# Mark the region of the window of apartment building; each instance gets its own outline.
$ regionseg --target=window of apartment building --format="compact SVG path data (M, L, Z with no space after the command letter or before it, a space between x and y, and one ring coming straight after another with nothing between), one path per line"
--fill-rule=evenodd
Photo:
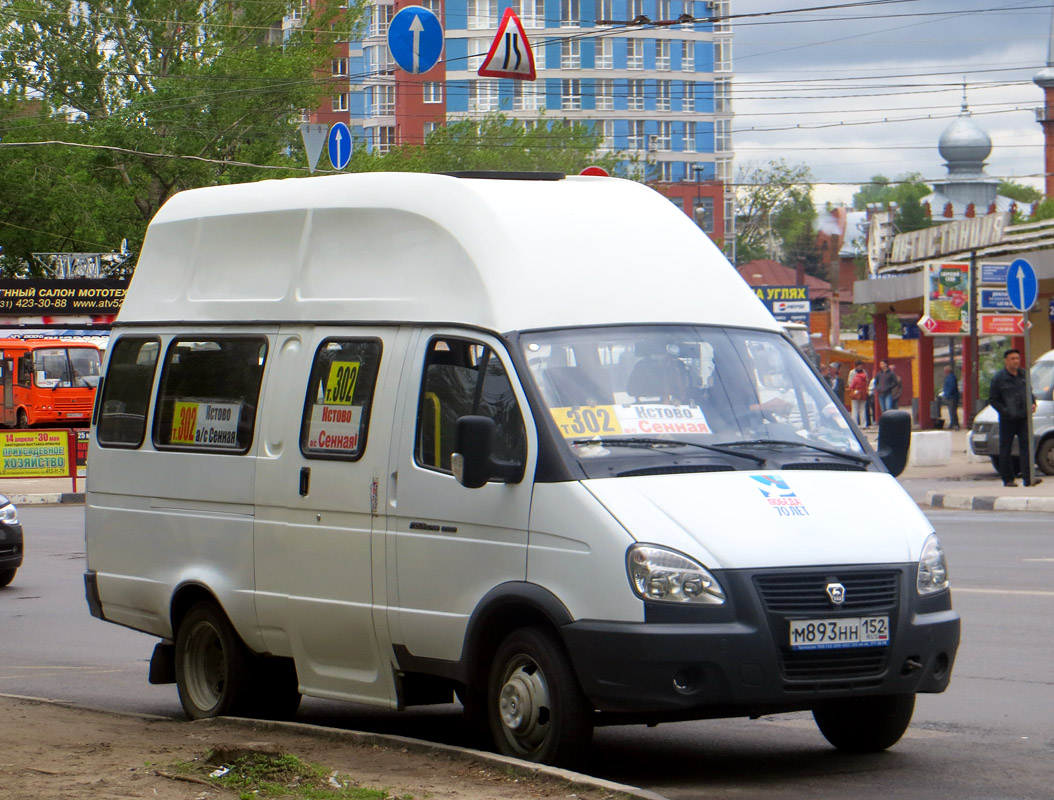
M439 82L423 82L423 102L427 104L443 103L443 83Z
M610 79L597 79L595 82L595 104L596 110L614 110L614 81Z
M519 0L518 4L514 1L513 8L518 8L517 12L522 24L526 28L545 28L544 0Z
M496 27L497 23L496 12L496 4L495 0L467 0L467 25L468 29L483 29Z
M380 85L373 87L373 107L372 111L374 116L390 116L395 114L395 85Z
M299 20L304 18L307 8L306 0L296 0L291 4L290 11L290 18L294 20Z
M644 80L629 80L627 91L627 110L644 110Z
M338 112L349 111L349 104L348 93L341 93L332 96L332 111Z
M612 38L602 38L595 41L595 69L613 69L613 46L614 42Z
M334 76L348 76L348 62L346 58L338 58L336 59L332 59L331 66L331 74Z
M576 79L566 79L561 81L562 87L561 108L564 110L577 110L581 109L581 100L580 81Z
M561 0L561 19L560 26L565 28L569 27L576 28L580 26L580 0Z
M646 147L645 122L642 120L630 120L627 139L627 149L630 151L643 151Z
M577 69L581 67L580 39L562 39L561 46L561 69Z
M714 199L711 197L698 197L693 199L693 216L696 223L704 232L714 232Z
M668 121L659 121L657 134L653 137L652 144L653 149L657 151L670 151L672 148L672 123Z
M627 39L627 69L636 70L640 70L644 69L644 43L642 39L632 39Z
M714 72L724 72L731 71L732 67L732 43L730 39L719 39L714 41Z
M605 20L612 21L616 20L614 8L614 0L596 0L595 5L595 17L596 21Z
M671 111L671 81L665 80L660 80L656 82L656 111Z
M441 123L435 122L425 122L422 129L423 135L426 140L434 131L441 127Z
M687 72L695 72L695 43L692 41L681 41L681 70Z
M543 80L531 82L518 80L513 82L513 110L528 111L538 110L544 107L545 91L545 84Z
M377 152L383 154L389 152L395 145L395 126L383 126L376 129L375 148Z
M731 183L733 171L732 168L733 160L728 158L719 158L715 160L715 173L717 180L727 183Z
M431 11L436 15L438 19L442 22L443 18L442 13L442 0L423 0L423 2L419 2L419 4Z
M683 85L682 112L695 112L695 90L696 84L691 82L685 81Z
M728 113L732 111L731 92L731 80L727 78L715 79L713 86L714 98L714 113Z
M643 0L628 0L627 6L628 12L628 16L630 20L635 19L638 17L643 16L644 12L644 4Z
M684 122L683 145L682 150L687 153L696 152L697 147L696 143L697 129L697 122Z
M680 14L694 19L694 0L681 0L681 7ZM681 30L693 30L695 26L695 22L686 22L681 25Z
M673 182L673 162L665 161L658 162L659 172L659 180L663 182Z
M666 39L656 40L656 70L665 71L671 69L671 42Z
M497 80L476 80L470 82L469 111L476 112L489 112L498 110L500 98L499 91L499 85Z
M731 120L727 119L717 119L714 123L714 131L715 151L730 151L732 148L731 125Z
M611 120L605 120L599 123L602 139L598 149L602 152L609 152L613 151L615 147L614 142L614 133L615 123Z
M371 21L370 28L370 36L386 36L389 25L394 15L394 5L376 5L371 8L370 17Z
M486 56L489 51L490 40L482 38L470 38L468 41L468 69L472 72L477 72L482 65Z
M671 14L671 0L656 0L656 19L658 20L667 21L672 19Z
M713 0L713 7L710 15L716 20L713 27L715 33L724 33L731 32L731 26L728 19L729 13L729 0Z

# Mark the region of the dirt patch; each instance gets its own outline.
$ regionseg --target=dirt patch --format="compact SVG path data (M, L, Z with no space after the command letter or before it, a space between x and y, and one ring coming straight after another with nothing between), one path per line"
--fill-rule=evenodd
M177 765L204 760L209 753L222 750L285 753L322 766L349 785L385 790L389 798L404 800L491 800L497 798L577 798L581 800L615 800L628 795L541 774L525 774L510 765L437 751L419 752L412 746L403 747L360 741L343 734L310 733L268 725L236 724L220 720L189 722L153 719L72 708L50 703L0 697L0 792L5 800L36 800L61 797L65 800L130 800L137 797L158 800L225 800L238 794L201 778Z

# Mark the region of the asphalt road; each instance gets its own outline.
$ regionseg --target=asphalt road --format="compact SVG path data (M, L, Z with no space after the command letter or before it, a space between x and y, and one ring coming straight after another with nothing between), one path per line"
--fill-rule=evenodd
M900 744L884 754L862 757L844 756L829 748L806 713L758 720L729 720L598 729L587 773L647 788L673 798L811 798L880 797L889 800L920 797L1011 800L1054 797L1054 571L1054 518L1047 514L930 513L950 560L955 605L964 618L963 638L950 690L942 695L920 696L912 727ZM26 507L20 510L26 530L27 561L11 586L0 591L0 692L75 701L95 707L181 717L174 686L149 686L146 676L153 638L90 618L83 597L83 511L81 507ZM471 744L454 706L439 706L402 714L311 700L302 706L299 721L399 734L455 744Z

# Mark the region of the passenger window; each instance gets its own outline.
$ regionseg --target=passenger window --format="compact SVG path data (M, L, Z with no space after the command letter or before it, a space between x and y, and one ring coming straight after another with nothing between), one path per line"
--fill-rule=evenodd
M252 444L259 393L267 350L267 341L256 337L217 337L206 339L174 339L169 346L163 369L155 414L154 441L156 446L227 453L246 453Z
M316 352L304 408L300 443L301 451L306 457L357 460L365 449L370 410L383 347L378 340L357 340L331 339L322 343Z
M97 438L100 445L119 447L139 447L144 439L148 409L159 350L159 341L152 338L122 337L111 345L111 353L106 378L103 384L97 424Z
M436 337L430 344L426 358L417 422L415 460L419 465L450 472L455 426L458 418L467 415L488 416L496 422L493 456L499 460L523 463L526 455L526 436L522 417L506 371L496 354L484 345L466 340Z

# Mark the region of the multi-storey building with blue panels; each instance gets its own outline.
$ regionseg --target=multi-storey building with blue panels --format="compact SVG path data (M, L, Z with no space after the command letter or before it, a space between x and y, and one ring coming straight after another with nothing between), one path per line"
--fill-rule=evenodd
M604 138L604 146L654 163L656 180L730 180L731 146L731 26L727 20L731 0L515 0L438 0L422 3L438 13L446 31L445 57L437 69L422 80L398 83L386 43L387 25L402 2L378 0L370 7L366 39L349 47L348 73L351 83L347 106L353 126L359 127L369 147L384 150L400 142L396 90L417 91L443 99L446 119L474 118L495 112L532 122L544 111L547 117L594 123ZM536 55L537 80L532 82L478 77L477 73L491 45L504 9L511 5L517 12ZM668 24L685 16L698 21ZM625 24L643 18L653 23Z

